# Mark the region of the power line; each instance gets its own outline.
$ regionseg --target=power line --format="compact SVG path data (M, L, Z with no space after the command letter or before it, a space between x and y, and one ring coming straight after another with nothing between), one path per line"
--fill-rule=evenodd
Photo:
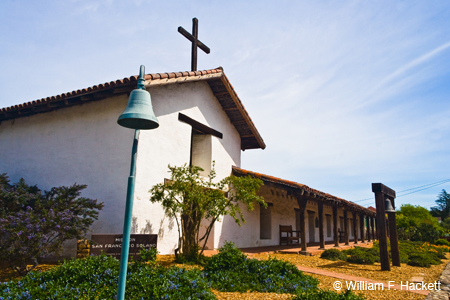
M445 179L447 180L444 180L437 182L421 186L400 191L398 193L406 192L407 191L416 189L432 185L437 185L445 183L450 181L450 179Z
M421 191L427 189L440 185L446 183L450 182L450 179L445 179L447 180L443 180L436 182L420 186L413 188L408 189L397 192L397 194L400 193L413 190L416 190L417 191L412 191L412 192L397 196L397 198ZM371 198L361 199L362 200L353 201L354 203L357 202L362 202L371 200L375 200L374 199L372 196ZM420 189L418 190L415 189Z
M362 200L352 201L355 202L360 202L364 201L373 200L374 199L372 196L371 198L361 199Z
M400 197L408 195L414 193L424 190L440 185L449 182L447 181L448 182L444 182L437 184L436 184L432 186L427 187L414 191L412 191L412 192L397 196L397 198Z

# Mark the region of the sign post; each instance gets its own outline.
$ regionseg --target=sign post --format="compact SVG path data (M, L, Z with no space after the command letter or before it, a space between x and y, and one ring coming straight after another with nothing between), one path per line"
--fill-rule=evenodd
M91 247L90 253L93 255L99 255L102 253L120 259L122 250L123 236L122 234L92 234L91 240L95 243ZM128 255L135 257L139 257L139 251L143 249L149 249L153 247L157 247L157 234L131 234Z

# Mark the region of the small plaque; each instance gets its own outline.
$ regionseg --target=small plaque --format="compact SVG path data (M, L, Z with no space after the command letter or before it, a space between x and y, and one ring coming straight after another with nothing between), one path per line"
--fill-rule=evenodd
M91 251L89 252L93 255L99 255L103 253L107 255L117 257L115 258L120 259L122 248L122 234L92 234L91 240L94 242L91 246ZM135 258L139 258L139 251L142 249L149 249L152 247L157 247L157 234L131 234L130 239L129 256L133 256Z

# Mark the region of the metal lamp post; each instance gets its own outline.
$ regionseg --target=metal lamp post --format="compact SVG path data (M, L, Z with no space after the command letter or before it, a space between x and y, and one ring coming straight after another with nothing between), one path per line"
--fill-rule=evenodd
M132 150L130 173L128 180L126 203L123 231L120 265L118 291L117 300L124 300L125 294L127 269L128 261L133 203L135 183L135 176L138 142L140 129L147 130L159 127L158 121L153 111L150 94L145 89L144 80L145 67L141 64L137 87L130 93L129 100L126 108L123 113L119 116L117 123L125 128L135 129L134 140Z

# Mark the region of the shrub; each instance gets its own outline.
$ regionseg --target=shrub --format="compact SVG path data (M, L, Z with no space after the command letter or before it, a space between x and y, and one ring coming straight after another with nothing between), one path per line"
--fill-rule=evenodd
M157 258L157 254L159 253L156 247L151 247L148 249L141 249L139 252L139 254L140 258L135 261L139 262L155 262Z
M91 256L85 259L67 261L62 265L45 272L31 272L18 281L0 284L0 300L13 299L21 300L26 299L115 299L117 291L119 267L119 261L112 257L102 256ZM145 299L216 299L200 270L196 269L190 270L174 267L168 269L156 264L131 264L127 275L126 299L136 300Z
M438 239L437 241L436 239L435 245L437 245L450 246L450 244L447 240L443 239Z
M320 256L321 258L333 261L341 260L346 261L347 259L347 255L343 252L342 252L337 249L335 249L331 248L333 249L328 249L322 252L321 256Z
M379 261L379 253L378 251L378 256L376 256L377 250L372 248L368 248L356 247L351 249L345 250L343 251L349 256L347 259L348 262L360 264L374 264L375 261Z
M318 281L312 277L305 275L294 265L288 262L272 258L268 260L262 260L250 259L245 255L231 243L227 243L219 249L219 253L210 258L204 268L205 276L211 281L212 287L220 291L235 292L257 291L262 292L291 293L302 290L316 289Z
M409 256L407 264L412 266L425 267L429 268L432 264L435 265L440 264L441 262L439 258L429 253L421 252L416 252L418 253L414 253Z
M88 231L89 227L98 217L98 210L103 209L103 204L88 198L80 197L81 191L88 186L75 184L70 187L63 187L53 188L49 191L42 192L37 186L28 186L22 178L15 184L11 184L6 174L0 174L0 256L15 270L21 275L25 275L29 270L26 265L32 265L32 269L39 264L39 260L51 254L56 254L60 253L64 241L76 238L80 239Z

